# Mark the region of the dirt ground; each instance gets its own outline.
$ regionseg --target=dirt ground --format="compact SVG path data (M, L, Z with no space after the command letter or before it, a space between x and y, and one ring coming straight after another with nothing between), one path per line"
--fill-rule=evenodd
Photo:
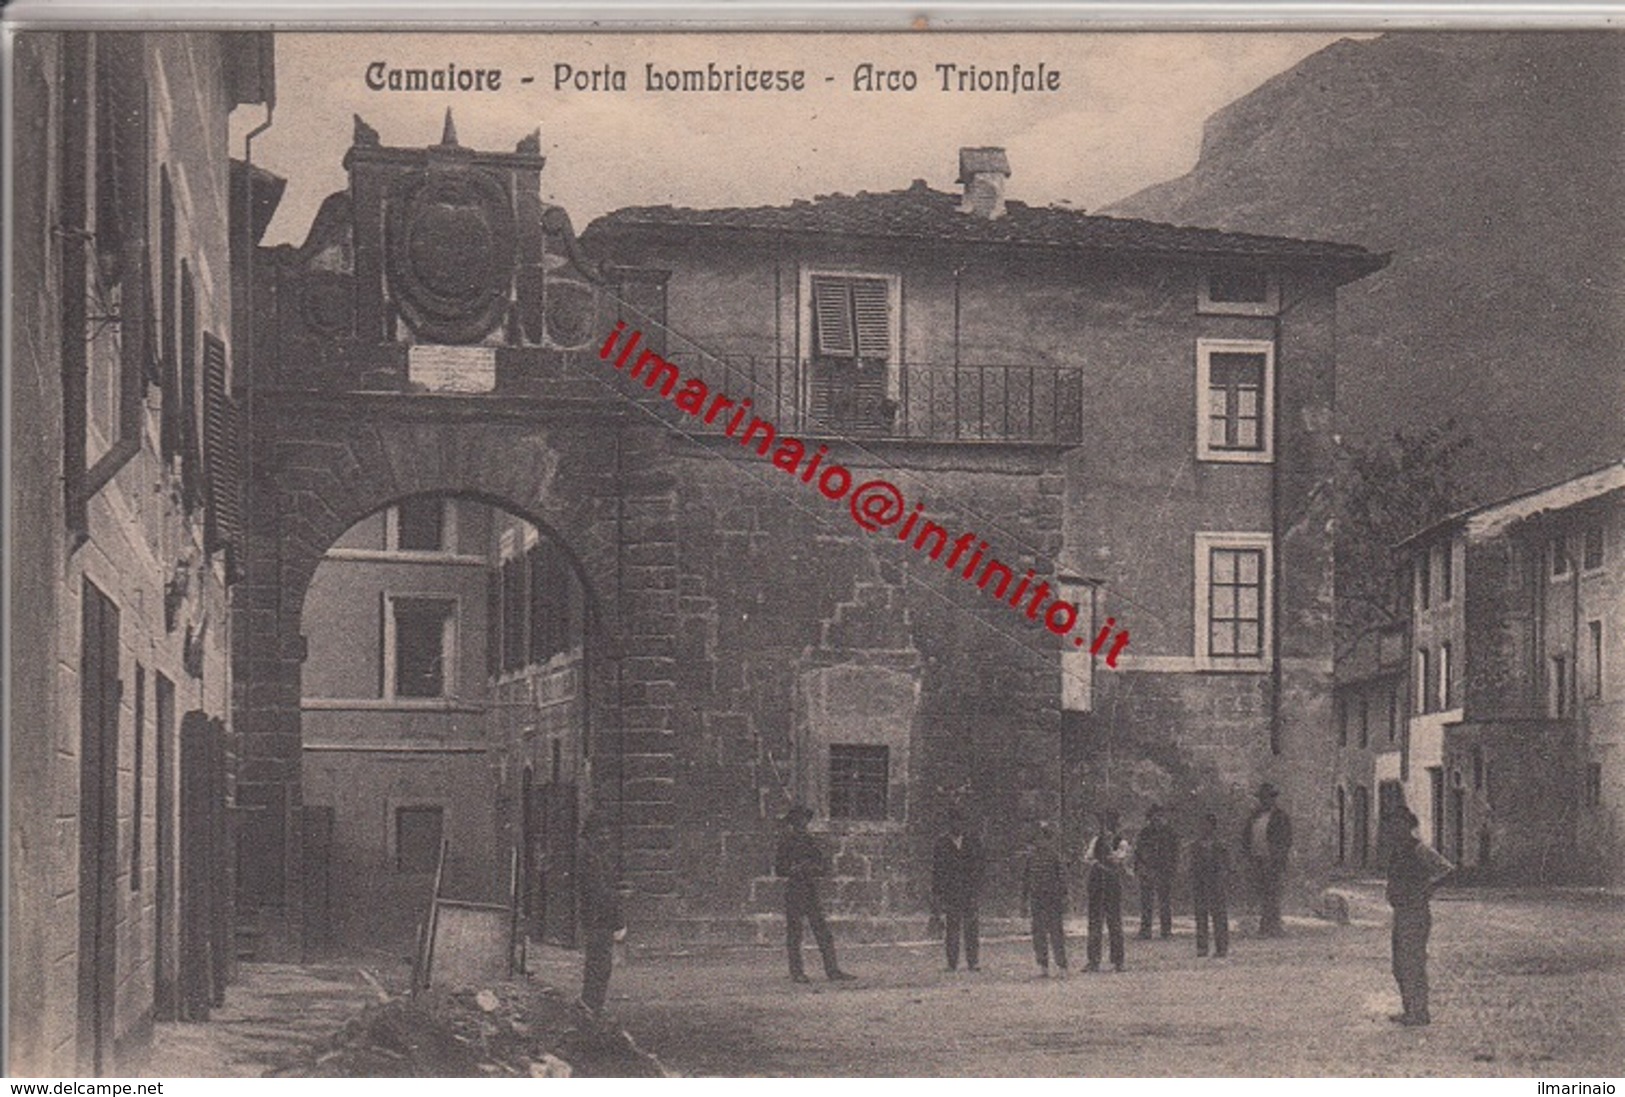
M1083 938L1069 939L1075 971L1068 980L1038 980L1027 940L1010 938L985 942L980 973L947 973L938 944L841 946L841 965L861 977L854 983L794 985L787 978L782 948L637 953L615 973L609 1009L641 1046L677 1074L724 1076L1527 1076L1569 1080L1625 1075L1625 898L1614 894L1444 893L1436 902L1431 961L1434 1025L1406 1030L1386 1020L1399 1005L1390 972L1386 912L1371 894L1359 897L1350 926L1289 917L1287 939L1261 940L1241 931L1225 961L1196 958L1190 918L1178 919L1170 941L1128 941L1128 971L1082 974ZM254 1076L296 1057L319 1058L326 1041L406 975L374 959L315 966L248 964L209 1024L160 1024L146 1073L165 1077ZM579 988L581 953L540 947L530 954L533 979L572 997ZM819 970L809 941L808 971Z
M610 1007L635 1038L672 1070L690 1075L1319 1076L1467 1076L1616 1077L1625 1072L1625 899L1614 895L1445 894L1436 900L1431 965L1434 1025L1408 1030L1386 1020L1399 1004L1390 971L1386 915L1374 901L1356 905L1354 924L1341 926L1308 918L1289 919L1287 939L1263 941L1243 932L1224 961L1196 958L1191 920L1177 921L1173 940L1129 941L1125 973L1081 974L1083 939L1069 941L1075 972L1067 981L1038 979L1028 942L1008 939L987 944L980 973L948 973L934 944L841 948L842 965L862 978L851 984L790 984L781 948L641 956L615 974ZM532 964L550 982L568 986L580 971L578 955L546 949ZM816 953L808 946L808 971L817 972Z

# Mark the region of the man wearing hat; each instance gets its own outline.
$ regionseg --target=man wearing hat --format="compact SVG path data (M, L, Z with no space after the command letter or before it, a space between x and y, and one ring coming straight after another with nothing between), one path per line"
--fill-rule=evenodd
M1140 830L1135 843L1134 863L1139 880L1141 915L1139 938L1148 940L1152 937L1154 907L1158 916L1161 937L1168 938L1172 936L1171 887L1178 863L1179 839L1160 804L1152 804L1147 811L1147 824Z
M785 829L778 842L775 859L775 873L786 881L784 890L787 950L791 977L796 983L810 982L804 970L801 950L803 918L808 923L820 951L827 978L833 981L849 980L856 977L839 970L833 940L821 908L817 890L817 879L827 874L827 863L822 848L807 831L807 825L815 815L810 809L796 804L783 818Z
M1421 842L1417 834L1418 819L1408 808L1400 807L1397 813L1398 830L1403 827L1403 835L1397 835L1389 857L1386 896L1393 911L1392 934L1392 970L1401 994L1403 1011L1389 1018L1410 1027L1430 1024L1428 979L1426 969L1428 940L1431 929L1430 897L1434 889L1455 867L1430 846Z
M1251 866L1258 890L1260 913L1259 935L1265 937L1284 936L1281 918L1281 894L1292 837L1290 817L1276 803L1279 793L1272 783L1265 780L1256 791L1257 806L1246 822L1242 838L1244 854Z
M978 897L985 869L985 861L982 844L974 834L968 833L963 812L957 808L950 812L945 832L939 836L933 850L932 881L933 897L944 918L946 958L949 971L957 970L962 938L967 969L973 972L979 970L979 942Z

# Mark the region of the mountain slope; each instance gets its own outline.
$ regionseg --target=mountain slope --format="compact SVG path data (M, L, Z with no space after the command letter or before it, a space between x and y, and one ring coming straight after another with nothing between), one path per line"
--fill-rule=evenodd
M1600 33L1407 34L1335 43L1215 114L1208 122L1199 162L1188 175L1141 191L1103 212L1227 229L1337 239L1395 253L1389 269L1341 291L1339 320L1339 412L1342 431L1358 442L1454 417L1476 440L1474 493L1482 500L1560 478L1625 454L1625 35Z

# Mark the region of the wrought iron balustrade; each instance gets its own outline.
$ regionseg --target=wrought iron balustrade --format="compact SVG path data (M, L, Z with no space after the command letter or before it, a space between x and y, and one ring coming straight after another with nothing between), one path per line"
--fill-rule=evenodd
M1068 445L1082 441L1082 367L1047 364L959 364L911 361L891 365L752 355L709 355L678 350L664 356L689 377L701 379L712 393L723 393L736 402L749 398L752 413L773 423L778 430L814 437L830 436L944 442ZM720 430L728 417L720 415L709 429Z

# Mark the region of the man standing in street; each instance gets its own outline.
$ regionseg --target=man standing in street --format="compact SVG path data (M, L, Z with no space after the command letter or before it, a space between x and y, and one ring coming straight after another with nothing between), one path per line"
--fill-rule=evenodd
M1129 842L1118 830L1118 818L1113 811L1099 813L1097 832L1087 848L1084 861L1088 866L1088 912L1087 971L1099 971L1103 931L1110 935L1110 959L1115 970L1122 971L1125 963L1121 910L1123 878L1131 874L1130 861L1132 854Z
M1172 936L1171 888L1178 862L1179 839L1160 805L1152 804L1147 812L1147 824L1140 831L1135 844L1134 863L1139 882L1141 917L1139 937L1148 940L1152 938L1153 910L1155 905L1159 916L1161 938L1168 938Z
M1256 794L1257 806L1247 821L1243 834L1243 848L1257 883L1260 912L1259 935L1263 937L1279 937L1284 935L1281 914L1282 890L1292 838L1291 822L1287 813L1277 806L1278 790L1268 781L1261 784Z
M1392 938L1392 970L1400 991L1403 1010L1389 1019L1408 1026L1422 1026L1430 1023L1427 965L1427 944L1431 928L1430 898L1434 889L1455 867L1432 847L1421 842L1417 834L1418 819L1408 808L1401 808L1398 815L1404 834L1396 837L1388 865L1386 897L1393 911Z
M963 813L956 809L950 813L946 832L939 837L933 850L932 883L933 894L944 921L947 964L950 971L957 970L962 937L967 968L973 972L979 970L979 929L977 903L985 866L983 850L978 837L968 833Z
M580 1006L594 1018L602 1016L612 971L614 942L625 938L625 926L621 898L622 890L615 864L614 834L609 817L600 809L593 809L583 824L579 875L584 952L583 988L580 999Z
M1037 836L1024 873L1022 904L1030 912L1033 950L1042 976L1049 976L1052 954L1060 976L1064 977L1068 967L1064 928L1067 893L1064 864L1054 826L1049 821L1040 821L1037 826Z
M785 829L778 842L775 859L775 873L786 881L784 892L787 948L791 978L797 983L810 982L804 970L801 950L803 918L808 923L819 949L827 978L833 981L851 980L856 977L839 970L832 938L818 898L817 879L827 874L827 863L822 849L806 829L814 812L797 804L784 816Z
M1190 849L1192 890L1194 902L1197 956L1208 956L1210 923L1214 958L1222 958L1227 955L1229 940L1229 925L1227 912L1228 880L1231 869L1229 852L1218 837L1218 820L1216 814L1209 812L1204 817L1200 835Z

